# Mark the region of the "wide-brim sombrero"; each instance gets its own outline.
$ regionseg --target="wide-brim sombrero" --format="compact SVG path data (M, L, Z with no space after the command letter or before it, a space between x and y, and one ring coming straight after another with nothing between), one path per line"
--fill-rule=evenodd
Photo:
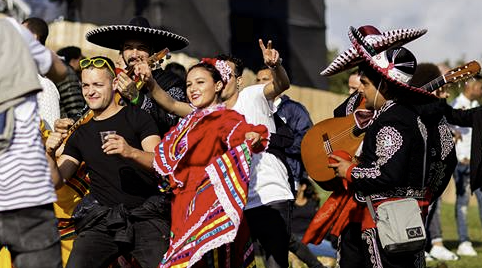
M369 25L365 25L360 27L357 29L364 41L371 45L376 52L379 53L393 47L401 46L414 40L425 34L428 30L424 29L399 29L381 32L373 26ZM338 55L320 74L326 76L330 76L357 66L363 60L354 46L353 46Z
M398 88L405 91L404 94L414 96L416 95L421 97L420 101L424 101L432 99L438 99L435 95L421 88L410 85L409 83L415 71L417 64L415 56L406 48L399 46L393 46L379 53L374 48L374 47L363 39L362 34L356 29L354 27L350 27L349 37L353 45L362 61L361 63L365 63L372 69L384 78L387 82L392 84Z
M92 30L86 33L86 38L88 41L100 46L117 50L120 50L125 41L134 39L137 40L147 41L155 52L159 51L167 47L171 51L179 50L187 46L189 42L187 38L171 32L154 28L151 28L149 22L144 17L135 17L126 25L113 25L100 27Z

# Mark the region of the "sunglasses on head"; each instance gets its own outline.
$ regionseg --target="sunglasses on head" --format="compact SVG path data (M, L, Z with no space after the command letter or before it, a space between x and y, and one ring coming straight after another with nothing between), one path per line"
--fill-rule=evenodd
M101 68L107 65L108 69L111 71L114 76L116 76L115 72L107 61L106 59L100 58L96 58L92 59L88 58L84 58L79 62L81 69L84 69L92 65L97 68Z

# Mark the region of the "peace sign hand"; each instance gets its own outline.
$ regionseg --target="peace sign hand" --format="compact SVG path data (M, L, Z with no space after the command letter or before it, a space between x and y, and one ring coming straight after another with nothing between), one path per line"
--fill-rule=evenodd
M266 48L262 39L259 39L259 45L261 49L265 65L266 65L271 68L273 68L281 64L282 59L280 58L279 53L276 49L272 48L272 42L270 39L268 42L266 46Z

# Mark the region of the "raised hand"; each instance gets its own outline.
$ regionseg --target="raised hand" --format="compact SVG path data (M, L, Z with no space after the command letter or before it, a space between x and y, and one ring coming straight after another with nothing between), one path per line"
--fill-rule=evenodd
M272 68L280 64L281 64L282 59L280 57L279 53L276 49L272 48L272 42L270 39L265 47L263 40L259 38L259 45L262 52L263 57L265 65Z

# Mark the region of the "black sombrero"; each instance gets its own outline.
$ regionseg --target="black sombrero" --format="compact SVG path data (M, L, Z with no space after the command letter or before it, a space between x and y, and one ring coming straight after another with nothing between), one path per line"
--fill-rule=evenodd
M171 51L179 50L187 46L189 43L188 39L184 37L168 31L152 28L151 27L147 19L143 17L135 17L129 21L128 25L115 25L99 27L86 33L86 38L88 41L100 46L117 50L120 50L125 41L133 39L143 40L150 43L154 51L159 51L167 47Z
M334 59L320 74L325 76L329 76L352 68L358 65L363 59L355 47L356 44L362 41L369 44L375 54L379 53L393 47L401 46L420 37L426 33L427 29L416 30L418 29L400 29L383 32L383 33L373 26L369 25L365 25L355 29L359 35L359 40L355 42L352 39L353 46L343 52Z
M417 66L417 62L415 56L406 48L399 46L392 46L380 52L377 51L374 46L366 41L358 30L353 27L350 27L349 36L352 43L362 61L360 63L364 63L374 70L387 81L400 89L404 90L411 95L415 94L422 97L421 101L437 98L435 95L421 88L410 85L409 83L414 73Z

